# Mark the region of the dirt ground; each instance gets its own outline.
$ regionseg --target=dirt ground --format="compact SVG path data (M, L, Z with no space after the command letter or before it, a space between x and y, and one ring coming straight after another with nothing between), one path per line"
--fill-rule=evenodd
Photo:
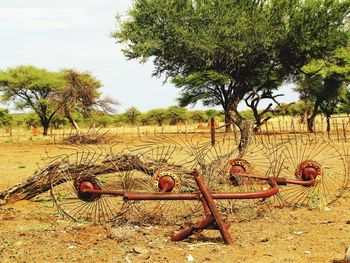
M36 201L21 201L11 205L0 207L0 262L90 262L94 261L111 262L330 262L336 258L343 259L345 250L350 244L350 194L348 190L338 201L322 210L311 210L304 208L272 208L266 211L264 215L249 221L233 222L230 231L235 241L233 245L224 245L218 231L209 230L182 242L174 243L169 241L170 237L181 229L181 226L161 226L147 225L143 226L127 225L112 228L108 225L99 226L95 225L70 222L62 218L46 194ZM47 142L28 142L24 143L0 143L0 190L13 184L32 174L37 168L43 165L42 156L46 156L46 150L51 155L56 155L67 151Z

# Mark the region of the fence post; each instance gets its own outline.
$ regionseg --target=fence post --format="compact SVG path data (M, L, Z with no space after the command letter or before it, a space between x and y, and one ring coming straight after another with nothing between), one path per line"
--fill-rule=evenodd
M280 134L281 141L283 144L283 139L281 126L280 119L278 119L279 130Z
M276 143L276 141L277 141L274 127L273 122L271 122L272 131L274 143Z
M346 130L346 128L345 123L343 118L342 121L343 131L345 143L347 143Z
M337 118L335 123L336 125L337 141L339 142L340 138L339 140L339 134L338 125Z
M214 146L215 144L215 121L214 117L211 117L210 125L211 133L211 145Z

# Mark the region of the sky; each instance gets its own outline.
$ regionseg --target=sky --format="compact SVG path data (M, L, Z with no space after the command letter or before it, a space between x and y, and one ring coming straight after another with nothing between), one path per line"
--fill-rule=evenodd
M124 15L132 4L132 0L0 0L0 70L21 65L32 65L53 70L58 70L66 68L72 68L84 71L89 71L103 83L102 93L118 100L122 104L117 108L118 112L122 112L129 107L134 106L143 111L155 108L163 108L177 104L176 99L180 91L169 83L163 84L164 79L152 77L153 65L150 61L142 65L137 60L129 61L122 54L122 47L109 35L118 28L115 17L117 13ZM287 94L281 101L288 102L297 100L297 94L292 91L291 86L286 86L281 89L281 93ZM206 109L199 104L194 109ZM245 109L242 104L239 109Z

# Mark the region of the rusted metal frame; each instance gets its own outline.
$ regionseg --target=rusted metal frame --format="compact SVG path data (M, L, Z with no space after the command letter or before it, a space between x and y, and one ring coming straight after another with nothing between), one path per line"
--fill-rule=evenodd
M226 244L232 244L233 242L232 238L225 223L224 222L221 215L218 210L210 193L209 190L202 177L197 170L193 170L193 175L198 187L200 190L203 196L203 198L209 209L212 215L213 216L217 226L218 227L222 237L224 240Z
M215 136L215 118L213 117L211 117L210 122L211 138L211 145L214 146L216 141Z
M207 216L207 217L196 224L185 229L180 232L172 237L170 240L173 241L181 241L189 237L194 234L201 232L206 228L207 228L213 224L214 222L215 221L213 216L211 215Z
M316 181L316 180L305 181L297 180L286 180L286 181L287 184L291 184L303 186L308 186L310 187L315 185Z
M267 180L272 179L279 185L284 185L291 184L305 186L314 186L316 181L313 179L308 181L296 180L289 180L285 178L273 177L264 176L260 176L244 173L239 173L240 176L245 177L262 180Z
M124 198L128 200L196 200L200 197L200 193L145 193L125 192ZM276 182L272 180L275 183L271 189L257 192L235 193L210 193L213 199L246 199L267 198L277 194L279 190L278 186ZM98 190L95 192L103 192Z
M107 190L89 189L85 189L81 192L85 193L100 194L119 196L123 196L126 200L196 200L200 199L201 192L189 193L175 193L159 192L149 193L131 192L119 191ZM213 192L210 193L214 199L244 199L267 198L277 194L279 189L277 183L271 178L269 178L270 182L270 189L257 192L236 193L228 192L219 193Z

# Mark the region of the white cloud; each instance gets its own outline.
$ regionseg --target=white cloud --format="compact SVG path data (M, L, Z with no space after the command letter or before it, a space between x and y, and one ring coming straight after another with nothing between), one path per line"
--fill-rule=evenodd
M83 10L70 8L0 8L0 28L3 30L15 30L17 29L29 31L42 31L49 30L62 29L71 27L84 25L88 23L91 24L96 19L85 12Z

